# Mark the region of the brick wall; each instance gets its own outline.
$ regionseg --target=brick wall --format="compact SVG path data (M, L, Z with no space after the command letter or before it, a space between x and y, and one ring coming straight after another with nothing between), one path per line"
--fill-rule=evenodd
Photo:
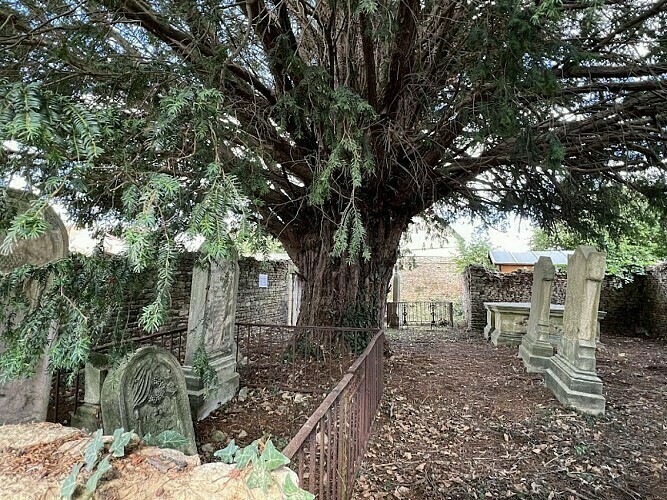
M289 260L269 261L258 261L252 258L244 258L239 260L239 283L236 322L245 322L275 324L288 324L288 302ZM259 274L268 274L268 288L259 288Z
M463 289L463 279L461 274L456 270L455 266L449 259L441 257L430 257L416 256L403 258L399 263L399 272L401 283L401 291L400 295L401 301L454 301L461 297ZM389 296L391 301L391 293Z
M667 266L646 276L638 276L630 283L624 283L613 277L606 277L602 285L599 310L607 311L607 315L601 325L602 333L617 333L627 335L635 335L645 333L656 337L661 336L667 321ZM486 314L483 302L530 302L532 282L532 271L517 271L513 273L504 274L479 267L471 266L464 273L464 284L463 301L468 325L474 331L482 331L486 323ZM566 273L558 273L554 283L552 303L564 304L566 287ZM652 289L646 285L651 276ZM652 318L648 323L646 317Z

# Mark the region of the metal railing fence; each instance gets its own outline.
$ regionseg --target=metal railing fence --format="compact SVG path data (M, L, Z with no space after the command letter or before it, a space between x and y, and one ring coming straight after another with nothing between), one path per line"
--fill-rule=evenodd
M57 370L54 375L52 383L49 407L47 411L47 421L58 423L69 422L69 415L76 411L84 396L83 391L84 387L83 380L85 367L81 366L71 382L71 371ZM107 354L113 349L117 349L121 351L135 347L153 345L161 347L169 351L183 364L184 363L187 334L187 329L179 328L180 329L167 330L143 336L125 339L117 343L110 342L94 348L95 352Z
M298 473L301 487L316 495L320 500L351 498L355 478L364 456L374 420L381 402L383 389L383 358L385 338L384 332L379 331L374 336L362 354L347 371L343 377L282 452L292 461L290 467Z
M387 325L392 328L422 326L428 326L432 328L445 327L449 327L453 326L453 302L439 302L431 301L429 302L391 302L387 303Z
M242 385L253 387L271 387L298 392L328 393L343 376L377 331L372 329L298 326L241 323L236 323L237 365Z

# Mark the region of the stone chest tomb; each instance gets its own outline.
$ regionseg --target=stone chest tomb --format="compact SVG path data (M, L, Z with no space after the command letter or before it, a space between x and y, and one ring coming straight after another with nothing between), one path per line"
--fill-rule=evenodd
M179 450L187 454L197 454L195 438L185 380L182 370L176 358L166 350L153 346L139 349L109 373L103 385L101 403L103 425L105 434L112 434L117 427L132 430L142 437L148 434L155 436L167 430L176 431L187 439L188 443Z

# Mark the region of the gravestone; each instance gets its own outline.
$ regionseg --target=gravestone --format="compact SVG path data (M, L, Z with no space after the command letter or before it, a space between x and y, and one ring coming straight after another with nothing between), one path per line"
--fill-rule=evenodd
M602 394L603 385L596 373L596 359L595 355L597 327L597 317L602 279L604 279L606 254L588 246L579 246L568 260L567 283L563 328L557 354L551 358L545 373L545 383L560 402L585 413L594 414L604 414L605 400Z
M167 430L176 431L187 439L187 444L178 449L186 454L193 455L197 453L194 431L185 381L182 371L177 359L170 352L158 347L151 346L141 348L127 358L116 368L110 371L104 382L101 397L101 406L103 426L105 434L113 434L115 429L122 428L133 431L142 437L149 433L154 437Z
M523 337L519 349L519 355L522 359L527 372L532 373L543 373L546 369L550 359L553 355L553 348L549 342L551 298L555 274L555 267L549 257L541 256L533 268L533 285L532 283L530 313L526 333Z
M12 381L0 385L0 424L15 424L46 420L52 378L49 370L47 357L43 356L36 367L35 372L31 377ZM55 211L47 206L42 213L49 229L39 238L17 241L9 255L0 255L0 273L6 273L26 264L41 265L63 258L68 254L68 237L66 228ZM9 188L6 192L9 207L4 207L19 215L29 207L32 195ZM49 344L57 332L57 325L54 324L49 335ZM0 244L4 239L6 234L0 234ZM0 344L0 352L5 350ZM2 327L0 327L0 337L2 334ZM20 317L14 320L20 322Z
M234 339L239 270L238 263L234 261L220 261L204 267L196 266L193 272L185 360L183 371L185 375L193 416L199 420L203 419L225 402L229 401L235 395L239 385L239 378L236 368L236 345ZM216 387L206 387L195 367L203 350L209 366L215 373L217 380Z

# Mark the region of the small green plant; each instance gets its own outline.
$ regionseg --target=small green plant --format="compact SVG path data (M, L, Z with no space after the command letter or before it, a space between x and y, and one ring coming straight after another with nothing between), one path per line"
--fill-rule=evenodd
M587 454L588 450L588 446L582 443L575 445L574 448L576 455L581 456Z
M211 396L219 387L219 381L216 372L211 365L207 354L205 348L202 336L194 355L193 366L194 371L199 377L202 382L205 392L204 397L207 398Z
M289 464L290 460L279 451L275 447L270 439L264 443L260 440L256 440L244 448L238 447L233 440L223 449L217 451L213 454L223 462L229 464L236 464L236 470L250 471L245 478L246 486L250 489L261 488L263 492L267 493L272 484L276 484L282 491L285 498L296 500L314 500L314 495L298 487L288 474L282 485L277 484L271 473L280 467Z
M187 445L188 443L187 439L182 435L176 431L170 430L166 430L153 437L151 433L149 433L143 436L142 441L149 446L155 446L161 448L180 449Z
M123 428L114 430L113 438L107 450L102 439L103 429L98 429L93 435L93 439L84 454L84 462L76 464L61 486L61 498L68 500L72 499L80 485L78 481L78 477L83 467L89 476L85 484L85 492L81 498L92 498L101 478L112 469L111 460L115 458L119 458L125 456L125 448L131 440L132 432L125 432Z

